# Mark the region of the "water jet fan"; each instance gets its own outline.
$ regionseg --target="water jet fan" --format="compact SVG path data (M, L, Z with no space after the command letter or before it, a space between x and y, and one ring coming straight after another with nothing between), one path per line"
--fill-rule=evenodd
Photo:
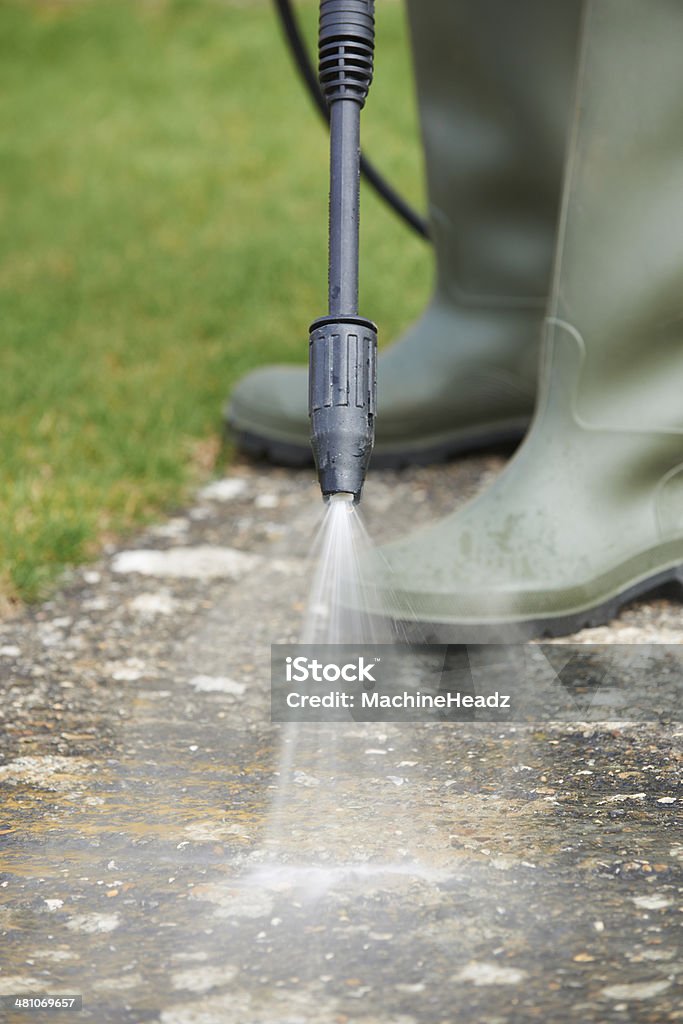
M376 402L376 364L377 330L374 323L358 314L360 160L360 115L372 81L374 45L374 0L321 0L319 27L319 79L330 113L329 271L328 284L328 315L318 318L310 327L309 356L309 414L311 421L311 443L323 498L345 494L359 501L373 446Z

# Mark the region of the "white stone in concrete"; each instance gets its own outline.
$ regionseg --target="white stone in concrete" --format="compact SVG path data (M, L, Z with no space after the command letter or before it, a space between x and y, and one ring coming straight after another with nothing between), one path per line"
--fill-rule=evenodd
M115 992L121 990L128 990L136 988L143 984L143 977L138 973L133 972L122 974L118 976L110 978L103 978L92 983L93 990L107 992Z
M200 499L224 502L231 501L243 494L247 488L247 484L244 479L236 477L226 477L226 478L214 481L202 489L199 493Z
M174 517L166 522L157 525L153 527L152 532L155 536L173 539L179 539L188 529L190 524L188 519L184 517Z
M280 500L277 495L270 493L264 493L257 496L254 501L255 507L261 509L273 509L279 506Z
M202 993L219 986L229 984L237 974L237 968L232 965L226 965L221 967L209 966L195 967L176 972L170 977L174 989Z
M0 996L17 994L27 992L32 992L44 990L46 981L37 979L33 977L12 975L0 977Z
M637 908L648 910L654 910L663 909L672 905L672 900L663 896L653 895L651 896L641 896L633 898L633 902Z
M195 688L199 692L216 693L222 693L234 696L242 696L246 690L246 684L231 679L227 677L213 677L205 675L198 675L189 680L189 685Z
M173 613L176 607L176 603L169 593L163 591L154 593L152 592L143 593L136 596L129 604L130 609L146 617L152 617L158 615L169 615Z
M0 767L0 781L12 784L26 784L50 790L72 789L75 782L74 776L80 776L91 763L84 758L45 755L43 756L25 756L17 758Z
M103 933L107 933L115 930L120 925L120 919L118 914L114 913L83 913L85 914L74 915L67 923L67 928L73 931L83 932L88 934Z
M137 573L150 576L201 579L221 578L238 579L253 570L262 561L256 555L230 548L207 545L201 545L194 547L177 547L162 551L146 549L131 550L118 553L112 560L112 570L117 573Z
M620 1001L641 1000L651 998L667 990L672 983L668 980L660 980L641 983L634 983L618 984L606 987L601 990L601 995L607 998Z
M136 681L143 677L145 673L145 664L141 659L135 658L129 658L122 662L108 662L106 667L115 681L128 682Z
M455 976L454 981L461 981L470 982L479 987L493 985L517 985L526 978L527 972L522 970L487 962L477 962L473 961L468 964L459 972Z

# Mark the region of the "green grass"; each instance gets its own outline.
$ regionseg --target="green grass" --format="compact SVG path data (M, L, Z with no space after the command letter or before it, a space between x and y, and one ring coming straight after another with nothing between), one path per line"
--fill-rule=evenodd
M64 566L92 557L104 537L122 534L182 500L191 485L208 473L219 443L221 405L239 375L262 362L305 360L309 319L325 310L327 147L325 133L294 73L268 3L219 0L95 0L64 3L0 1L0 437L0 591L11 598L36 599L44 594ZM363 122L367 149L416 204L422 205L420 161L402 7L384 0L378 4L379 47L376 78ZM363 203L362 310L378 321L385 341L417 314L428 293L430 254L365 190ZM299 5L309 37L315 32L316 5Z

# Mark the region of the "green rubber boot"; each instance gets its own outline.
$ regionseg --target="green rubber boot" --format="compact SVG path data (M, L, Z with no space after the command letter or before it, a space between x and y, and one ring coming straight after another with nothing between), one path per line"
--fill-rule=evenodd
M553 288L543 346L539 406L526 442L491 487L460 511L382 551L391 569L399 617L433 624L432 639L481 642L563 634L608 621L625 602L666 581L683 581L683 138L683 64L679 50L683 31L683 5L677 0L587 0L577 86L576 116L568 154Z
M536 393L541 326L548 295L578 36L580 0L408 0L436 264L435 295L420 320L401 339L380 353L374 467L431 462L489 444L520 439L529 423ZM277 365L254 371L237 385L225 413L242 449L287 464L303 464L311 460L307 403L307 369Z

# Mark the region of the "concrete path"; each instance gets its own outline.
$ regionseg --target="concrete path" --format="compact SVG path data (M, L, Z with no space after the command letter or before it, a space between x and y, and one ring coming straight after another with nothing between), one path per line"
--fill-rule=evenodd
M307 598L307 550L321 513L312 475L244 466L200 494L194 506L90 567L72 573L51 601L0 625L0 994L82 994L84 1011L64 1020L177 1024L524 1024L530 1023L683 1021L681 933L683 878L679 727L631 726L375 725L272 727L269 721L269 644L296 639ZM370 532L384 540L452 508L501 467L500 460L489 458L401 474L372 474L365 503ZM681 607L664 597L626 610L617 623L579 638L600 641L683 641ZM51 1016L4 1009L9 1024Z

